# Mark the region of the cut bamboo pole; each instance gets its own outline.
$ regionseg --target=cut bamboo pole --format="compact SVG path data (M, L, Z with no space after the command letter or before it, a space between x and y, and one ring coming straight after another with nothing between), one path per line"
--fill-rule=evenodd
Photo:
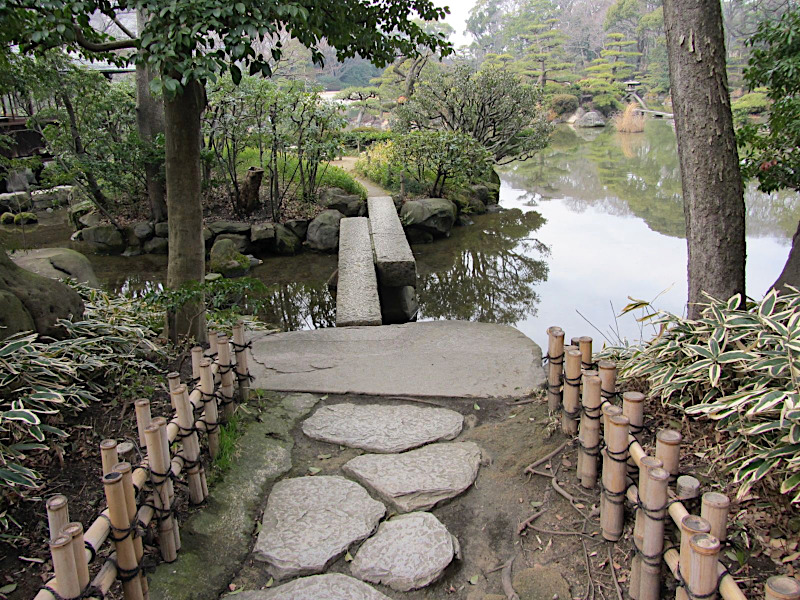
M181 384L180 379L180 374L177 372L171 372L167 374L168 390L170 394L170 398L172 403L172 408L175 409L174 402L174 398L172 394L177 387L177 386Z
M199 389L202 396L203 408L203 420L206 426L206 432L208 437L209 451L212 460L217 457L219 450L219 420L217 400L214 390L214 386L213 375L211 369L211 361L208 359L203 359L200 364L200 380Z
M120 462L114 468L114 472L119 472L122 476L122 483L128 514L129 521L132 525L137 523L136 493L133 485L132 470L131 464L127 462ZM132 530L132 540L137 564L141 564L143 556L143 542L136 529ZM143 595L145 599L149 598L149 585L145 576L142 576L141 583Z
M218 332L214 331L208 331L208 338L209 348L206 355L213 360L217 358L218 352Z
M201 504L205 499L201 476L200 449L199 442L194 422L194 418L185 385L179 385L172 393L173 399L176 409L182 447L183 457L186 462L190 501L194 504Z
M691 564L690 560L691 550L691 537L696 534L707 533L711 532L709 522L701 517L689 514L683 518L680 525L680 541L679 560L680 580L685 582L690 580L690 576ZM679 586L676 590L676 600L690 600L684 586Z
M578 433L578 422L580 411L581 361L581 354L579 350L575 349L571 349L565 352L565 386L563 392L562 428L564 433L568 435L574 435Z
M690 539L690 569L689 578L686 584L688 588L688 595L693 598L702 598L706 600L715 600L716 596L718 575L717 571L718 557L721 545L719 540L711 534L703 533L693 535Z
M48 518L49 536L51 540L60 536L63 529L69 522L68 500L63 494L57 494L50 497L46 502L46 509Z
M243 404L249 400L250 384L247 350L245 338L245 325L243 321L239 321L233 328L233 340L235 344L235 353L237 367L236 374L239 388L240 400Z
M727 537L727 525L730 502L729 498L725 495L718 492L707 492L702 495L701 510L701 516L708 521L711 527L710 533L722 543Z
M118 444L117 449L118 462L128 462L132 464L136 458L136 449L134 443L129 441L125 441Z
M204 357L204 349L200 346L196 346L191 349L192 369L192 378L195 384L199 381L200 373L200 362Z
M167 484L169 477L165 475L166 471L156 472L151 466L151 479L154 489L153 497L159 532L159 543L162 559L166 562L173 562L177 557L176 538L173 530L174 522ZM148 440L148 457L150 465L164 465L164 450L160 427L155 423L147 428L146 433Z
M590 489L596 485L597 479L597 458L599 454L601 406L601 379L595 375L590 375L591 371L586 371L583 376L583 392L582 401L583 409L579 434L580 449L578 455L578 474L582 487Z
M700 481L695 477L687 475L682 475L677 478L676 485L676 495L680 500L685 501L691 500L697 498L699 495Z
M82 590L79 583L78 573L76 568L75 559L72 547L72 536L63 534L56 537L50 541L50 549L55 576L55 589L61 597L68 600L76 598L80 596Z
M796 578L785 576L773 576L767 579L765 586L765 600L800 600L800 582Z
M146 448L146 439L144 434L145 430L150 424L152 418L149 399L142 398L135 401L134 403L140 447Z
M607 360L600 360L597 364L599 376L602 382L601 391L602 398L613 404L617 394L616 388L617 368L615 362Z
M669 479L669 473L662 468L657 467L648 470L648 483L646 489L646 496L640 500L644 516L642 548L641 557L641 569L638 600L659 600L661 583L661 562L664 543L664 529L667 500L667 490Z
M717 574L719 582L719 594L725 600L748 600L741 590L736 582L731 575L727 573L727 569L723 564L718 562L717 567ZM679 554L677 550L673 549L668 549L664 555L664 559L673 574L677 578L679 559ZM675 504L670 505L675 507Z
M629 391L622 394L623 403L622 407L623 413L630 421L630 433L639 441L643 426L644 402L645 396L641 392Z
M84 590L88 586L90 579L87 559L84 542L84 534L83 525L79 522L70 522L63 530L63 534L69 536L71 540L71 548L74 556L75 568L80 590Z
M110 473L118 462L117 445L117 441L113 439L103 439L100 444L102 471L103 475Z
M618 416L622 415L622 409L619 407L608 402L609 401L604 401L601 405L601 410L603 417L602 421L604 430L609 427L609 421L612 416ZM602 387L601 389L601 395L602 393Z
M164 485L167 492L169 507L172 507L174 500L174 486L173 479L168 474L174 471L172 465L170 445L177 437L177 424L175 433L168 432L167 421L164 417L158 417L153 419L153 423L158 427L161 440L161 445L162 449L161 456L162 462L159 471L167 476ZM175 545L176 551L181 549L181 541L177 521L173 519L173 525L172 529L175 540Z
M594 364L592 360L592 338L588 336L582 336L578 338L579 346L582 356L582 369L589 370L594 369Z
M231 357L230 347L227 336L219 335L217 348L218 356L219 371L221 380L222 408L223 417L226 422L232 418L235 410L233 397L234 393L234 383L235 375Z
M547 329L548 339L548 389L547 393L548 401L548 408L551 413L555 412L560 409L562 397L561 393L562 377L564 357L564 331L556 325Z
M132 536L130 532L130 524L122 481L123 477L121 473L113 472L103 476L104 489L109 509L109 517L111 524L117 535L114 543L117 554L118 571L121 579L125 600L143 600L143 596L139 566L136 559ZM122 536L119 532L126 532Z
M624 504L626 488L626 469L625 464L628 457L628 419L621 415L615 415L609 418L609 425L604 434L606 445L603 455L603 469L602 474L603 490L601 498L601 525L603 538L610 541L618 541L623 533L624 517Z
M656 437L656 457L660 458L664 465L664 469L668 471L673 479L677 477L679 470L679 466L680 444L682 440L682 435L678 431L670 429L665 429L657 432Z
M638 551L634 555L631 566L631 573L629 589L629 594L634 600L638 600L641 575L642 558L640 554L643 550L645 511L641 508L642 498L646 497L650 470L657 468L662 468L662 461L654 457L645 456L640 459L639 468L639 482L638 489L632 485L629 490L637 490L632 502L640 507L636 510L633 534L633 540L635 547Z

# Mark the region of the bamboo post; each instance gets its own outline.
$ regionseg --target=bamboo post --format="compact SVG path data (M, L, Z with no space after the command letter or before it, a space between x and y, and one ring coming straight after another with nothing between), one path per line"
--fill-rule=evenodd
M548 339L548 352L547 356L548 366L548 408L551 413L557 412L561 405L561 392L562 376L564 357L564 331L556 325L547 329Z
M701 517L692 514L686 516L681 520L680 527L680 535L679 566L680 580L684 582L689 581L690 577L691 563L690 559L691 553L691 539L693 535L711 532L709 522ZM676 600L690 600L684 586L679 586L676 590Z
M243 321L239 321L233 328L233 337L237 368L236 375L239 387L240 401L245 403L249 400L250 384L247 351L247 345L245 339L245 325Z
M691 500L697 498L699 494L700 482L697 478L687 475L682 475L677 478L676 485L676 496L683 501Z
M137 523L137 517L136 494L133 483L132 474L132 467L130 463L126 462L120 462L114 468L114 472L122 474L122 484L125 497L128 519L132 526ZM137 529L135 528L131 531L135 556L137 564L141 564L143 556L143 543ZM145 599L149 597L149 585L145 576L142 576L141 581L142 592Z
M168 502L168 506L172 507L174 500L174 486L173 481L170 475L172 468L170 445L170 437L168 433L167 420L163 417L158 417L153 420L153 424L157 425L160 434L162 451L161 456L162 460L160 472L166 475L166 479L164 486L167 492ZM181 541L177 521L173 519L174 525L172 529L174 534L176 551L181 549Z
M149 426L152 418L149 399L142 398L135 401L134 403L140 447L146 448L146 438L144 433L146 428Z
M643 428L644 394L633 391L623 392L622 398L623 402L622 408L623 414L630 420L630 432L638 441Z
M88 585L90 580L86 550L84 542L84 531L81 522L70 522L63 530L63 534L69 536L71 540L71 548L74 556L75 568L80 590L85 590Z
M603 489L601 499L601 525L603 538L610 541L618 541L623 533L624 517L624 504L626 488L626 469L625 464L628 457L628 419L621 415L610 416L608 428L604 432L606 447L603 453L603 466L602 477Z
M170 394L170 398L172 403L172 408L175 409L173 392L181 383L180 380L180 374L177 372L171 372L167 374L168 386L168 390Z
M134 443L127 441L117 444L117 452L118 462L126 462L133 463L136 457L136 451Z
M66 496L61 494L57 494L50 497L46 502L46 509L48 518L49 536L51 540L60 536L63 529L69 522L69 517L68 502Z
M616 396L617 396L616 385L617 370L616 365L613 361L606 360L602 360L597 363L599 376L602 382L601 393L603 399L611 403L613 403Z
M800 600L800 582L796 578L785 576L773 576L767 579L765 586L765 600Z
M121 473L111 472L103 476L104 489L109 509L109 517L111 525L117 536L114 541L117 554L118 571L122 584L125 600L143 600L143 596L139 564L136 559L124 491L122 481L123 477ZM120 535L122 531L125 535Z
M161 429L158 424L153 423L146 430L148 441L148 462L150 466L150 479L153 486L153 503L155 507L155 513L159 531L159 543L162 559L166 562L173 562L177 557L176 539L173 529L174 521L167 483L170 479L168 470L164 470L164 451L161 433Z
M679 466L680 444L682 440L682 435L678 431L670 429L665 429L657 432L656 439L656 457L660 458L664 465L664 469L668 471L673 479L677 477L679 470Z
M199 380L200 374L200 361L204 358L203 353L203 348L200 346L196 346L191 349L192 369L192 379L195 386Z
M667 502L667 488L669 480L669 473L662 468L657 467L648 470L648 483L646 489L646 496L639 499L644 516L639 593L638 600L660 600L661 574L661 562L664 543L664 530Z
M582 369L589 370L594 369L594 364L592 360L592 338L588 336L582 336L578 338L579 346L582 356Z
M193 412L188 401L187 392L185 385L179 385L172 393L173 404L175 405L180 432L179 436L181 440L183 456L187 469L187 478L189 486L190 500L192 504L201 504L205 498L200 474L199 443L194 422Z
M199 387L204 408L203 417L206 427L206 432L208 437L209 451L212 460L218 455L219 449L219 420L217 400L214 390L214 386L213 375L211 369L211 361L208 359L203 359L200 364L200 383Z
M103 475L110 473L118 461L117 446L117 441L113 439L103 439L100 444L102 471Z
M583 374L583 392L582 401L583 409L579 434L580 449L578 455L578 474L582 487L590 489L596 485L597 479L597 458L599 454L601 406L601 379L595 375L590 375L590 370Z
M711 534L703 533L693 535L690 539L690 569L689 578L686 584L688 588L687 592L690 598L703 598L703 600L715 600L716 596L718 575L717 569L718 557L721 545L719 540Z
M216 359L218 354L218 332L214 331L209 331L208 336L209 350L208 348L207 356L212 359L212 361Z
M56 537L49 542L55 577L55 589L61 597L68 600L77 598L81 595L81 590L72 547L72 536L63 534Z
M609 421L612 416L622 415L622 409L619 407L609 403L606 401L601 404L601 410L603 417L602 421L604 430L609 427ZM602 387L601 389L601 395L602 393Z
M635 523L633 533L633 541L636 551L632 560L629 590L629 594L634 600L638 600L641 577L642 556L643 548L645 511L642 509L643 498L647 497L647 489L649 482L649 471L656 468L662 468L662 460L649 456L644 456L640 459L639 472L639 483L636 492L635 502L638 506L635 516Z
M565 434L570 435L574 435L578 433L578 420L580 413L581 357L580 351L576 349L569 349L565 355L565 374L563 396L562 429Z
M235 376L231 358L230 346L227 337L223 335L219 335L217 348L218 356L219 370L221 381L221 392L223 399L221 403L222 405L223 417L226 422L234 415L234 402L233 398L234 390L233 381Z
M707 492L703 494L701 504L701 516L708 521L711 527L710 533L722 543L727 537L727 523L730 504L729 498L725 495L718 492Z

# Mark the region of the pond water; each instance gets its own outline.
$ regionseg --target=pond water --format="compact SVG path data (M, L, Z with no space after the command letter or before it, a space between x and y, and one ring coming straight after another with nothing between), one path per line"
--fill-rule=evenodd
M412 247L418 262L421 319L465 319L512 324L543 346L546 342L545 328L556 323L565 329L567 336L592 335L598 348L602 342L635 341L652 333L641 328L632 315L616 318L629 296L654 302L655 307L682 314L686 298L686 247L675 135L669 122L649 120L645 133L621 135L611 130L574 130L564 125L557 130L551 146L535 160L510 165L501 172L501 205L511 211L475 217L475 225L454 229L451 238ZM334 326L336 306L325 283L336 268L336 257L307 252L297 257L270 257L251 274L269 286L267 319L286 330ZM747 192L747 294L759 298L781 272L800 213L800 194L761 194L751 186ZM146 256L131 258L90 256L99 278L114 291L141 292L161 285L166 275L166 256ZM27 237L24 245L62 245L68 231L55 240L49 234L35 232Z

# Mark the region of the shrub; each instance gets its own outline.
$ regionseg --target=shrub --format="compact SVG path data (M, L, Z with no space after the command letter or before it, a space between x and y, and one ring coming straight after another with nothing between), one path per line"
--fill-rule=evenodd
M639 133L644 131L645 125L645 117L642 113L638 112L638 105L635 103L630 103L625 107L624 111L615 115L613 119L617 131L623 133Z
M21 225L38 223L38 218L35 213L29 212L22 212L15 215L13 220L15 225Z
M550 97L549 102L550 108L559 116L571 113L576 111L579 105L579 100L576 96L569 94L557 94Z
M353 149L361 148L362 149L367 148L378 142L386 141L392 138L392 132L375 128L367 127L361 127L343 132L341 135L342 142L345 147Z
M600 94L592 97L592 102L593 108L602 114L607 117L619 110L622 107L616 97L610 94Z
M9 212L6 212L1 215L0 216L0 224L9 225L14 223L15 216L14 214Z
M760 114L766 112L769 107L769 100L767 94L763 92L751 92L732 102L731 108L734 116L737 120L745 119L748 115Z

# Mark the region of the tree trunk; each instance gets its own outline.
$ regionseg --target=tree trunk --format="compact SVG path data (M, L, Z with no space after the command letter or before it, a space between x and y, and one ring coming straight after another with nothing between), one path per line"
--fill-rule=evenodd
M705 302L702 291L722 300L745 292L745 212L742 181L733 127L727 80L721 8L718 0L664 0L664 15L669 61L669 71L682 181L688 250L689 318L698 318L700 311L699 302Z
M137 65L136 70L137 105L137 124L139 135L143 141L151 143L156 135L164 133L164 107L162 101L154 97L150 90L150 82L154 79L154 74L150 68L145 65ZM167 211L164 184L161 178L161 170L163 165L159 162L146 162L145 167L145 176L151 216L154 222L164 222L167 218ZM138 31L142 32L145 27L147 20L144 10L137 10L137 23Z
M793 237L791 249L786 263L780 275L772 287L780 291L789 291L785 286L790 285L796 288L800 288L800 223L798 223L798 227Z
M174 290L188 283L203 281L205 272L205 247L202 233L203 223L201 196L201 169L200 165L201 117L205 104L205 92L201 83L192 80L175 98L165 100L165 127L166 183L169 232L169 246L167 287ZM168 315L168 326L170 338L174 341L186 335L193 336L198 343L206 342L206 325L203 299L195 302L189 302L173 314Z
M241 185L240 202L239 208L242 213L249 216L260 204L259 192L264 172L264 168L250 167L247 172L245 179Z

